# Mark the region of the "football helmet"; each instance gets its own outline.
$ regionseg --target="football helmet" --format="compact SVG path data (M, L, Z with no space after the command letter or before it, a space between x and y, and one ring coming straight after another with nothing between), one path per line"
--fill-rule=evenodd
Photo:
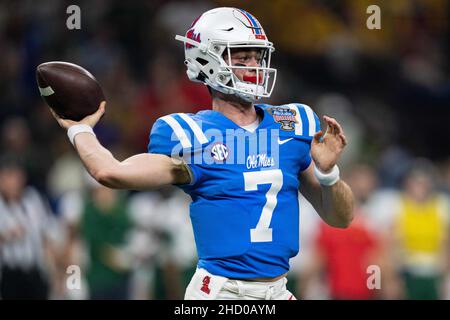
M204 13L194 21L184 36L178 35L174 38L185 43L185 63L187 67L187 75L191 81L203 83L220 92L239 96L246 101L253 102L261 98L270 97L275 84L277 70L270 67L271 59L271 54L274 50L273 43L269 42L261 25L255 17L246 11L236 8L223 7L210 10ZM258 67L231 64L231 52L235 49L247 49L249 48L260 50L261 58ZM233 73L237 69L247 69L255 71L256 76L241 80Z

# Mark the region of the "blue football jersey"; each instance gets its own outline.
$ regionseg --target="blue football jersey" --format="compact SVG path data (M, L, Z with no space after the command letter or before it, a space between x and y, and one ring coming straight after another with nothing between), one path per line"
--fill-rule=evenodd
M289 259L297 254L299 247L299 208L298 203L299 173L311 164L310 147L313 136L321 127L317 116L309 106L302 104L291 104L276 106L261 104L254 107L262 120L256 130L252 132L242 128L219 112L212 110L201 111L196 114L177 113L158 118L151 131L148 152L183 158L190 168L192 179L191 184L178 186L191 196L190 214L199 258L198 267L204 268L211 273L230 278L243 279L279 276L289 270Z

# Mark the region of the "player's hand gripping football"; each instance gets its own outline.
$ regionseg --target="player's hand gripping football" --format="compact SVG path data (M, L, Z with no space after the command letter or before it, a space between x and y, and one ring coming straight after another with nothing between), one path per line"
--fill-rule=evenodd
M315 134L311 144L311 155L316 166L322 173L328 173L338 161L343 150L347 143L347 141L342 128L336 120L325 115L323 118L327 125L326 132L320 131Z
M57 121L59 125L63 128L67 130L70 127L77 124L86 124L92 127L93 128L105 113L106 102L102 101L98 109L95 113L92 114L87 116L81 120L77 122L69 119L64 119L59 116L50 108L49 108L52 114Z

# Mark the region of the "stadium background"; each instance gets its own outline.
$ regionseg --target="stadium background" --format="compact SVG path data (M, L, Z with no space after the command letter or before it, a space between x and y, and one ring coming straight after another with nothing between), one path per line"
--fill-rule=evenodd
M107 99L107 113L95 131L100 140L119 160L146 151L149 131L156 118L174 112L193 112L211 107L206 87L190 83L185 74L182 45L174 40L174 34L183 34L199 13L216 6L238 6L256 15L276 48L272 63L278 70L278 80L270 103L301 102L309 105L320 115L332 115L342 122L350 143L340 165L358 197L357 209L362 218L348 235L325 228L307 205L302 204L301 229L301 252L292 262L289 285L299 297L308 299L449 297L446 216L434 224L423 221L417 226L432 225L420 234L402 233L398 203L410 191L404 183L414 167L427 174L424 190L427 199L448 199L450 190L450 168L448 122L450 115L450 89L449 66L450 47L449 2L444 0L346 1L283 0L250 2L238 1L38 1L2 1L0 6L0 134L2 159L18 159L26 172L28 185L37 189L49 204L49 222L44 229L49 241L49 253L41 267L48 276L52 299L118 298L141 299L180 299L197 260L189 223L186 197L170 188L150 193L104 191L89 180L66 137L40 98L36 87L35 67L42 62L57 60L73 62L90 70L102 85ZM379 264L383 277L381 290L365 290L366 266ZM80 265L83 277L82 290L68 290L66 284L68 265ZM371 3L381 7L381 30L368 30L366 9ZM76 3L81 9L81 30L68 30L66 7ZM432 256L433 263L412 262L405 258L415 250ZM414 237L415 245L410 244L408 237ZM110 226L97 229L98 224Z

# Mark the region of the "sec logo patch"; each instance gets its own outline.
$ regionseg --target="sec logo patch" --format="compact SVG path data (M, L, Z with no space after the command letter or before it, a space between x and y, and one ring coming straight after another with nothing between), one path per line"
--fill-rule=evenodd
M211 150L211 155L215 160L219 161L223 161L228 157L229 153L227 148L225 144L219 143L215 143L217 144L212 145Z

